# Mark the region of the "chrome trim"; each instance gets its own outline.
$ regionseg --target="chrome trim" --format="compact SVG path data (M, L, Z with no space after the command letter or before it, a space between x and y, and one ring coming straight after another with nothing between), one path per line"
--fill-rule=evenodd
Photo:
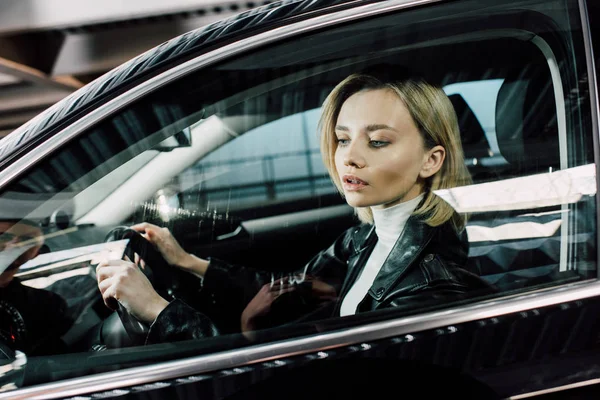
M185 75L226 58L257 47L285 39L291 36L308 32L334 25L384 13L431 3L439 2L445 0L392 0L387 2L364 5L350 9L316 17L285 26L273 29L227 45L188 61L144 82L138 86L113 99L53 136L36 148L17 160L0 173L0 191L22 172L68 141L74 138L104 117L119 110L140 97Z
M365 325L308 337L293 339L206 355L140 367L132 368L40 385L0 394L0 399L53 399L106 391L110 390L205 373L263 362L270 360L306 354L404 335L474 321L570 302L592 297L600 296L600 282L593 280L501 299L488 300L465 306Z
M527 393L514 396L508 398L508 400L513 400L522 399L526 398L533 397L545 394L553 393L566 390L598 384L600 383L600 379L593 379L591 380L585 381L567 385L560 386L548 389Z
M594 156L596 167L596 184L600 186L600 131L599 127L600 109L600 105L598 93L598 88L596 80L596 71L594 54L592 42L592 37L586 0L580 0L579 3L583 38L586 55L590 101L590 106L592 117L593 141L594 149ZM596 219L597 227L600 226L600 200L600 196L596 195ZM597 260L600 260L600 246L597 246ZM597 277L600 278L600 269L597 269Z
M559 145L559 151L560 167L563 171L568 168L567 125L567 121L565 101L564 90L557 60L552 49L544 39L536 35L530 40L542 53L546 60L551 76L555 98ZM561 237L559 259L559 271L567 271L569 242L568 240L569 232L569 217L567 213L569 206L568 204L561 204L561 211L562 209L560 232Z

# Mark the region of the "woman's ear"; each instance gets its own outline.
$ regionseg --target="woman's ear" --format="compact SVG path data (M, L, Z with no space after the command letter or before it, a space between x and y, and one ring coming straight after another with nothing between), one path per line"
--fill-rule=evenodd
M421 170L419 174L421 178L428 178L432 176L440 170L442 166L445 159L445 148L440 145L436 145L425 153L424 158L424 162Z

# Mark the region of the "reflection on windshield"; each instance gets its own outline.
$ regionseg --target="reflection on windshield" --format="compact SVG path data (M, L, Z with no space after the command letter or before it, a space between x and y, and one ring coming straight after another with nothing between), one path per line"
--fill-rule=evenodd
M43 254L38 255L36 258L28 261L21 266L22 271L34 269L38 267L55 268L70 262L90 261L93 265L98 262L97 260L103 257L111 259L115 257L120 258L128 241L128 239L117 241L97 244Z

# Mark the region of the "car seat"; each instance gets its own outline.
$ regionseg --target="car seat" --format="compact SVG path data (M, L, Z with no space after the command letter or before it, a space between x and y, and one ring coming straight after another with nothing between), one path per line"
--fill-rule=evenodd
M491 210L471 215L467 228L467 233L475 227L484 228L488 232L513 231L524 235L520 238L500 237L489 240L479 241L468 235L471 242L467 268L502 290L508 290L565 279L578 279L577 273L560 272L561 242L561 225L567 223L560 205L549 207L536 207L517 210ZM556 104L551 76L547 63L543 60L537 63L533 62L507 74L498 94L496 109L496 134L501 155L509 162L503 169L499 180L545 173L558 170L560 166L559 145ZM582 254L594 254L594 233L569 234L570 252L576 249ZM530 227L552 227L557 229L540 235L541 230L533 229L530 237L524 229L528 222ZM579 218L585 218L585 213L577 213Z

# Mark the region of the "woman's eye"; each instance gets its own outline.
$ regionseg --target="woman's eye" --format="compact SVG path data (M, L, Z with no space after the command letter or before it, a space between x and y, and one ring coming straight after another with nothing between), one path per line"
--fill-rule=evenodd
M348 143L349 145L349 139L347 139L337 138L337 141L338 145L343 146L347 145Z
M387 146L389 143L390 142L383 141L371 140L369 143L371 147L373 147L378 148Z

